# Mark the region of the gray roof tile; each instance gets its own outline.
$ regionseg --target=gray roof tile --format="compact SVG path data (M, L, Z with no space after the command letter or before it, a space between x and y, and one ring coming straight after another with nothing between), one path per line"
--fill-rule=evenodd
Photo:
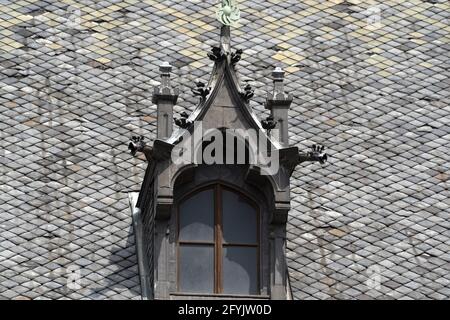
M450 170L448 155L450 111L448 65L448 2L441 0L434 4L416 0L413 6L397 1L382 2L380 25L369 25L369 3L311 1L307 3L241 0L242 24L233 31L233 46L245 49L238 69L243 79L249 79L258 94L250 104L261 118L265 117L264 94L270 86L269 72L273 66L279 65L286 69L286 88L295 95L290 121L292 142L304 150L314 142L327 146L330 159L326 165L309 164L297 168L292 183L292 209L289 217L287 255L293 296L298 299L449 299L449 206L448 181ZM192 110L197 100L188 91L196 78L205 78L212 67L204 51L217 41L218 25L209 9L217 2L212 0L195 3L178 0L159 2L112 1L86 1L77 5L82 15L71 21L64 3L26 0L14 6L4 5L2 11L6 17L0 24L0 189L0 298L136 299L140 297L131 221L126 192L139 190L146 163L127 154L126 143L132 134L141 134L149 140L155 137L155 107L151 102L152 87L158 84L158 64L166 59L174 66L174 82L182 91L175 111ZM68 267L81 268L83 288L74 291L67 287ZM378 269L383 282L377 290L366 285Z

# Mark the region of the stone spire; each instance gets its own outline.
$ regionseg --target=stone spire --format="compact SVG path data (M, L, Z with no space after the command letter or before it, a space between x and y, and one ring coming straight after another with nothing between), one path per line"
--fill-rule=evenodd
M230 26L223 25L221 28L220 39L220 46L222 50L225 54L229 54L231 51L231 33Z

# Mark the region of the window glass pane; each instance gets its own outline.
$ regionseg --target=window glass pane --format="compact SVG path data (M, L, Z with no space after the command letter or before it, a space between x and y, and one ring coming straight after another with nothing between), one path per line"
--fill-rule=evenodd
M257 248L253 247L238 247L228 246L223 248L223 289L224 293L233 294L258 294L257 281Z
M214 235L214 194L212 189L197 193L180 204L179 208L180 212L179 215L180 231L179 240L187 241L191 240L204 241L213 241Z
M223 210L223 238L226 243L244 243L257 244L257 214L255 208L249 204L245 198L236 193L225 190L223 190L222 202Z
M214 289L214 247L206 245L180 245L179 250L179 289L182 292L197 293L213 293Z

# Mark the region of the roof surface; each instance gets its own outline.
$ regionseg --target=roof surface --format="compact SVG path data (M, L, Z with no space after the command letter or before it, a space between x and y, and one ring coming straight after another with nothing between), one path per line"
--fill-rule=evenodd
M232 30L233 47L245 49L238 68L242 81L248 80L257 91L251 105L261 119L268 115L262 104L271 86L270 73L276 65L286 70L286 90L295 96L290 114L291 142L304 150L314 143L326 145L330 162L322 166L316 163L298 166L292 181L292 208L289 220L287 253L292 291L295 299L427 298L432 299L450 298L450 213L449 187L450 101L449 54L450 50L449 2L442 0L400 1L240 0L241 24ZM146 164L143 157L134 158L127 152L127 142L132 135L144 135L147 140L154 138L156 109L151 102L153 87L158 84L158 65L167 59L174 67L173 81L181 92L175 112L192 111L198 99L189 92L197 78L205 80L213 67L205 52L218 43L219 25L214 16L217 1L145 0L66 1L0 0L0 298L39 298L140 299L140 292L128 194L139 190Z

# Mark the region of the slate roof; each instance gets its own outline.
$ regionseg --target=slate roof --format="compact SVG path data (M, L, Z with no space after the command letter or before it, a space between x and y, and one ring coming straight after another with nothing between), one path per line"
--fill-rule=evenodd
M269 75L275 65L286 69L286 89L295 96L290 114L291 142L306 150L314 142L325 145L331 158L326 165L311 164L298 166L292 182L292 208L289 219L287 254L292 292L295 299L318 299L411 298L450 299L449 145L450 141L449 17L450 5L446 0L400 1L241 0L241 26L232 30L234 48L245 49L239 68L242 81L249 80L257 92L251 104L261 119L267 115L263 105L266 93L271 87ZM205 52L218 41L219 24L213 16L217 1L145 0L65 1L43 0L0 1L0 297L8 299L45 298L140 299L140 292L128 194L139 190L146 164L143 158L132 158L127 151L128 138L134 134L143 134L149 141L155 135L155 107L151 102L153 86L158 85L158 64L167 59L174 67L174 80L181 92L175 111L192 110L197 99L189 93L197 78L207 79L212 66ZM79 282L70 282L78 274L82 275Z

